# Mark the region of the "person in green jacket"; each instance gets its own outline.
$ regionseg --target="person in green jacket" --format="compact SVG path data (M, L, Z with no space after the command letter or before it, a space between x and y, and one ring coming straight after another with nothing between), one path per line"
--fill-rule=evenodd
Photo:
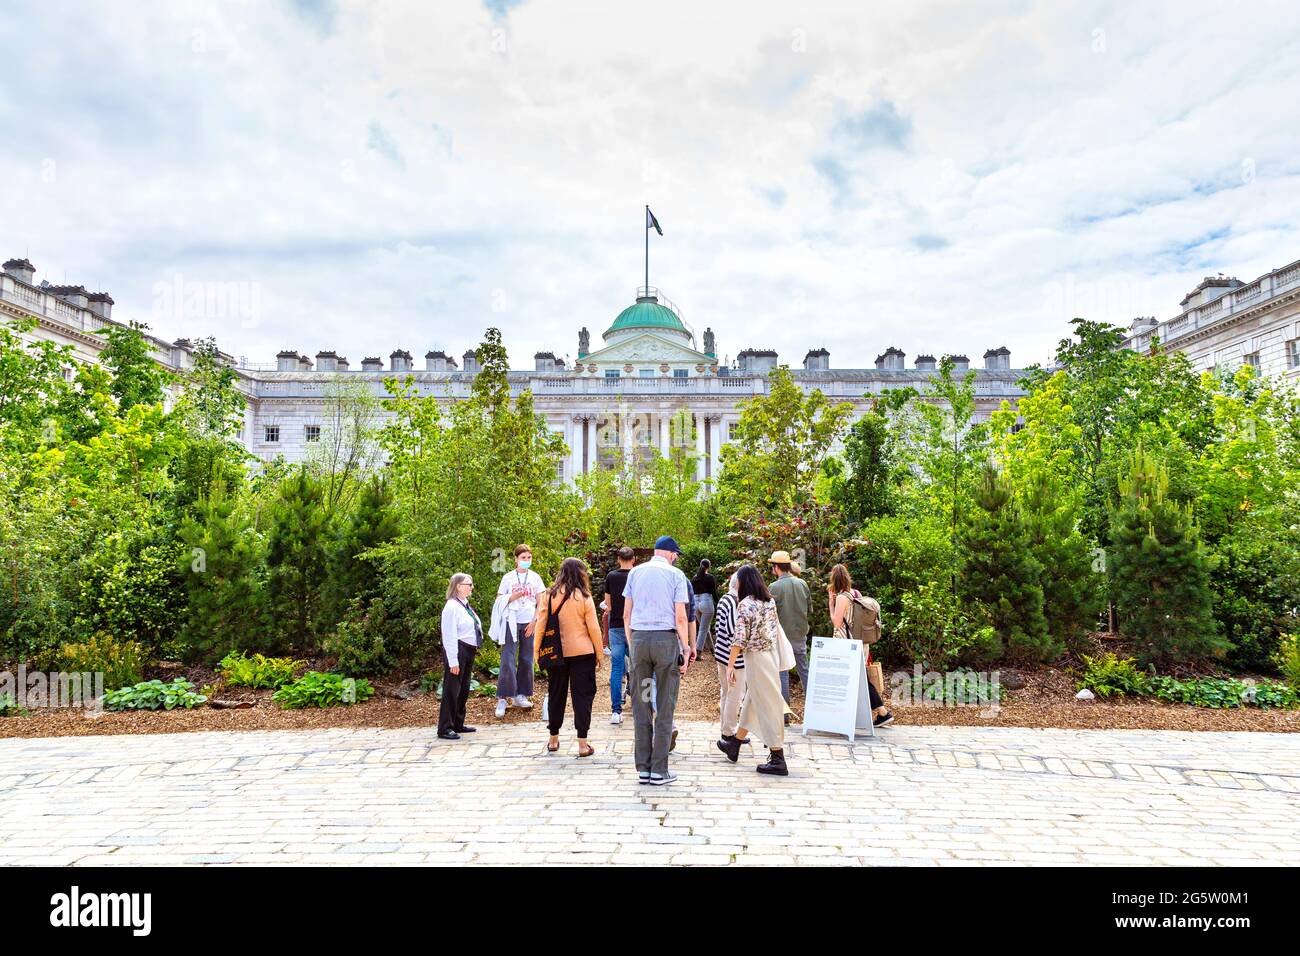
M788 552L782 550L773 552L769 562L776 578L768 590L776 603L778 616L783 629L792 646L799 680L806 692L808 678L807 655L807 643L811 597L806 583L792 572L792 559ZM788 671L781 671L782 695L788 705L790 698L790 676ZM790 715L786 714L786 723L790 723Z

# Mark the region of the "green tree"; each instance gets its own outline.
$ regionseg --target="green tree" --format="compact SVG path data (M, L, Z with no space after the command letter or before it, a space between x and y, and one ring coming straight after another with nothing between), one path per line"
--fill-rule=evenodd
M831 479L831 500L837 504L852 525L857 526L872 519L894 513L898 507L899 489L910 476L900 456L897 437L889 424L889 398L876 398L868 412L850 427L846 436L842 470L836 467L838 459L828 459L824 468Z
M1119 481L1119 502L1111 513L1109 564L1112 591L1118 604L1122 633L1133 642L1140 661L1166 664L1220 654L1227 649L1212 613L1209 577L1214 561L1202 545L1190 506L1169 499L1167 470L1145 449L1137 448L1128 456L1126 472Z
M985 465L975 495L975 509L969 522L963 527L960 539L962 562L958 592L966 599L983 607L1007 654L1013 660L1024 662L1049 660L1060 654L1061 644L1049 631L1044 611L1044 595L1040 582L1044 569L1032 552L1030 533L1019 505L1013 498L1010 482L993 465Z
M350 516L340 523L329 550L328 571L323 588L318 632L327 634L340 622L352 601L359 601L362 613L381 593L380 570L371 551L393 540L397 536L398 526L390 487L381 476L376 475L364 484Z
M107 341L98 357L100 362L112 375L111 393L121 408L128 409L136 405L150 405L162 401L165 389L173 380L173 376L154 360L151 346L143 333L149 329L148 324L131 321L128 326L108 325L95 332Z
M281 483L278 499L272 511L266 558L269 580L268 596L275 629L283 646L302 653L316 648L320 596L326 568L326 541L329 529L321 485L303 465Z
M1043 594L1043 609L1053 647L1063 645L1074 653L1083 650L1082 636L1094 629L1104 601L1104 564L1100 551L1079 531L1077 510L1061 492L1059 481L1046 471L1032 475L1018 496L1027 529L1029 551L1041 569L1039 581Z
M236 497L218 483L199 503L196 515L185 517L180 534L183 547L179 562L187 603L178 635L182 656L192 662L214 663L231 651L270 650L268 603L262 542Z
M794 381L787 365L771 371L767 393L740 404L741 419L732 426L732 440L721 449L721 469L717 488L729 513L739 516L811 503L817 478L821 473L824 460L845 426L852 409L851 402L833 403L817 388L805 394Z

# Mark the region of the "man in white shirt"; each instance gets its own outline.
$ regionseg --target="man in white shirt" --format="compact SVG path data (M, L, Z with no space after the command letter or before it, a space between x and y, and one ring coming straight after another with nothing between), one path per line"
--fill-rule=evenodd
M689 637L687 614L687 579L674 565L681 549L672 537L663 536L656 540L654 558L630 570L624 591L624 620L631 649L636 762L640 784L667 785L677 778L667 769L673 721L680 681L695 653ZM655 699L651 705L652 685Z
M531 569L532 552L527 544L520 544L515 549L516 569L503 575L497 593L498 597L508 596L505 641L501 650L500 672L498 678L498 701L495 713L498 718L504 718L508 705L529 709L532 705L529 695L533 692L534 665L532 633L538 598L545 589L544 583L539 574Z

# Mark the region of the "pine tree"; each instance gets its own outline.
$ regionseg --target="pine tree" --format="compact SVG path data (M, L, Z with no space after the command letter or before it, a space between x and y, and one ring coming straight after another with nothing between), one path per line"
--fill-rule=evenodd
M1214 559L1204 550L1190 505L1170 500L1168 470L1140 446L1129 455L1120 470L1118 503L1111 508L1110 521L1112 548L1109 563L1113 594L1119 610L1121 632L1133 642L1140 662L1163 664L1220 654L1227 648L1212 613L1210 577Z
M392 494L389 486L381 477L375 476L365 486L350 517L342 525L329 546L328 573L322 590L318 631L323 634L332 631L342 619L353 599L360 600L360 609L364 611L381 592L380 570L375 561L362 558L363 552L396 538L398 524L392 506Z
M1090 628L1094 627L1103 602L1102 590L1104 563L1097 561L1091 542L1080 532L1074 511L1064 503L1059 484L1047 474L1039 473L1030 477L1022 495L1023 511L1028 532L1030 552L1042 568L1040 580L1044 601L1044 613L1053 643L1078 649L1080 637Z
M963 561L959 591L964 598L983 606L1009 657L1021 661L1048 660L1060 653L1060 644L1050 636L1044 612L1044 597L1040 582L1042 567L1030 551L1030 536L1022 512L1013 498L1009 482L991 465L985 465L974 498L977 506L962 530L960 539Z
M218 484L208 498L199 502L197 518L186 516L180 532L185 546L181 569L187 593L187 605L180 629L180 640L185 658L193 662L214 663L231 650L261 650L267 637L266 595L262 561L257 538L248 519L222 485Z
M281 484L278 497L272 509L267 555L270 606L275 622L275 631L283 646L301 652L316 649L316 627L321 589L326 571L328 520L321 486L305 467L301 467Z

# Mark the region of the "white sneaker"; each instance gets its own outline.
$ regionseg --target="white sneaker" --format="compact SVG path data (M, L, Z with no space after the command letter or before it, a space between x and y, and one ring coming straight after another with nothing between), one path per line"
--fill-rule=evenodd
M504 699L499 699L495 709L495 716L498 718L504 718L507 707L507 701Z
M609 722L612 725L618 725L622 723L622 717L621 713L617 712L612 712Z
M532 701L525 695L519 694L514 697L513 702L516 707L528 709L532 707L533 705Z

